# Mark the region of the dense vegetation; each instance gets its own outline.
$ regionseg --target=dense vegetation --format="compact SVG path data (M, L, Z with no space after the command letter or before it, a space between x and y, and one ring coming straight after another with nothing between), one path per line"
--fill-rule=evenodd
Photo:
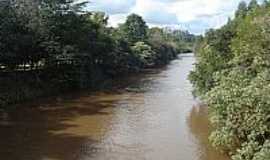
M204 37L199 38L196 48L197 63L195 71L190 74L190 78L196 88L195 93L203 97L203 99L209 107L209 116L214 129L210 137L212 144L216 147L230 154L233 160L266 160L270 159L270 44L270 1L265 1L260 5L254 0L247 5L245 2L241 2L233 20L229 20L227 24L221 28L216 30L209 30Z
M0 7L0 94L0 106L22 100L30 99L42 94L47 90L49 94L52 89L57 89L95 87L101 84L100 80L114 77L124 73L137 72L144 68L168 63L171 60L180 52L191 51L191 45L194 41L195 37L187 32L178 30L174 31L166 29L156 28L149 28L141 16L134 14L128 16L126 22L117 28L108 27L108 18L104 13L98 12L89 12L84 10L87 3L78 3L74 0L0 0Z

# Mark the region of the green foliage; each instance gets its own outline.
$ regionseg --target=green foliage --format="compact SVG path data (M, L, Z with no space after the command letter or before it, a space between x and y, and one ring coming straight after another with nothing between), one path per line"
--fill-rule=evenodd
M253 158L253 160L263 160L270 159L270 142L267 140L264 144L260 149L260 151L256 152Z
M246 16L248 10L247 5L245 1L243 1L239 3L238 8L235 14L236 17L239 18L237 17L242 17Z
M236 24L234 22L230 22L220 29L215 31L211 30L206 34L205 38L198 41L197 52L197 56L198 62L195 67L196 67L195 71L190 74L190 81L194 84L195 88L195 94L204 94L215 86L214 76L216 72L231 67L228 63L233 57L230 46L232 41L232 38L235 37L235 28Z
M146 23L141 16L134 14L132 14L128 16L126 21L121 27L121 28L126 39L131 43L135 43L139 41L144 41L146 40L147 32L147 27Z
M40 45L41 34L39 28L38 22L34 21L31 17L32 16L26 12L31 8L28 8L27 4L21 5L23 4L17 4L20 2L7 1L3 1L0 8L0 17L1 21L0 28L0 63L3 63L12 68L19 64L30 63L36 62L42 58L42 49ZM22 14L16 7L16 5L20 5L20 6L24 11Z
M250 10L250 11L255 9L259 7L259 5L257 1L258 0L251 0L248 6L248 10Z
M131 48L132 52L140 64L138 65L142 67L149 65L150 65L150 66L154 64L155 56L156 53L152 50L151 46L148 45L143 42L136 42Z
M196 53L198 62L195 71L191 73L190 78L199 94L209 106L209 116L214 129L210 137L210 140L214 146L231 154L233 160L265 160L270 158L270 150L269 146L270 134L270 100L270 61L269 57L270 53L269 42L270 38L269 21L270 17L269 14L270 8L265 5L260 6L253 0L249 5L249 10L247 15L237 17L222 28L223 29L209 31L200 43Z
M113 28L107 26L109 17L105 13L99 12L89 12L85 10L86 1L77 0L0 0L0 73L7 74L7 78L11 79L10 88L14 87L13 83L17 83L17 79L13 80L13 75L18 73L37 78L21 78L21 84L31 79L33 83L40 85L46 84L53 88L59 88L64 89L73 87L74 88L97 87L98 81L113 77L121 74L140 71L146 67L152 67L156 65L166 64L175 57L179 53L187 48L190 49L193 44L195 36L187 32L179 31L170 31L163 29L157 28L158 34L154 33L148 27L142 17L133 13L127 18L126 22L119 27ZM2 94L7 91L0 90Z
M147 36L148 38L148 42L152 47L156 54L156 63L159 64L165 64L177 56L178 53L183 53L192 52L194 47L194 43L196 38L197 37L193 35L186 31L176 30L171 30L167 28L163 29L155 27L150 29L149 28Z

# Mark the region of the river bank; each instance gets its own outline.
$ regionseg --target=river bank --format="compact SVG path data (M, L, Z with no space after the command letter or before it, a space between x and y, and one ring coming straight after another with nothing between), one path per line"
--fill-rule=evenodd
M91 11L87 9L88 3L84 2L78 4L75 0L63 1L50 1L38 2L34 0L26 1L2 1L0 7L0 15L5 23L0 23L0 107L7 107L10 105L48 96L62 94L65 92L72 92L82 89L88 89L93 90L105 87L111 83L111 80L124 74L137 73L147 68L167 64L176 57L178 53L192 50L197 36L183 30L154 27L149 26L142 16L135 14L127 15L125 22L120 26L113 27L109 25L109 14L102 12Z
M87 72L76 73L72 71L63 71L62 72L56 71L57 75L47 70L32 71L4 72L0 72L0 108L8 109L8 107L12 106L17 106L26 102L36 101L38 99L54 98L61 97L61 93L65 97L70 92L92 92L102 90L110 90L123 87L125 86L119 86L119 81L122 81L126 77L133 76L133 78L135 74L143 74L154 69L165 67L169 61L164 64L158 64L142 68L133 69L116 75L109 75L100 69L96 67L91 69L91 71ZM177 57L172 57L173 60ZM126 86L129 84L125 84Z

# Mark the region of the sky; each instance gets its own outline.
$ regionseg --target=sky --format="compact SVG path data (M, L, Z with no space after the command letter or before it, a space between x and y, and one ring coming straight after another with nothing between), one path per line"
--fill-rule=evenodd
M144 19L150 27L158 26L161 27L168 27L186 30L194 34L203 34L207 29L214 28L218 28L225 24L229 17L233 18L234 13L238 5L241 0L90 0L88 7L89 10L94 11L101 11L106 13L109 17L109 25L115 27L120 23L124 23L128 14L135 13L143 17ZM246 0L244 1L248 2L251 0Z

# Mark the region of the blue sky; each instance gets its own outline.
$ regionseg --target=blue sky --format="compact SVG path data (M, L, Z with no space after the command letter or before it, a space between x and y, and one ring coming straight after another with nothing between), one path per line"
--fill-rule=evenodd
M225 24L228 18L233 16L238 4L242 0L90 0L90 3L88 7L90 11L101 11L105 12L110 18L108 23L112 26L116 26L120 23L123 23L129 14L134 13L141 15L145 20L150 27L153 26L179 28L188 30L192 33L196 34L200 34L204 33L206 29L213 28L218 28ZM244 0L248 2L250 0Z

